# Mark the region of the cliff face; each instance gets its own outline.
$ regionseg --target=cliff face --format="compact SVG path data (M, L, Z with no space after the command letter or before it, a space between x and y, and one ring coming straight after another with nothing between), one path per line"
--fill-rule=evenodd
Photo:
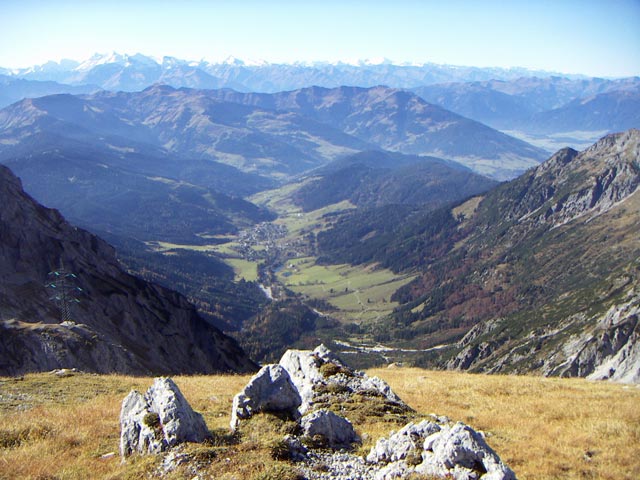
M573 337L565 343L562 350L548 361L550 373L568 376L585 376L590 379L601 380L607 379L629 383L640 383L640 292L632 289L621 303L612 306L606 313L598 319L591 331ZM560 365L556 365L563 357L565 359Z
M57 211L42 207L23 191L19 180L5 167L0 166L0 272L3 280L0 286L0 375L12 375L26 372L66 367L101 373L114 372L133 374L205 373L223 371L245 372L256 367L236 343L199 317L194 307L182 296L172 291L128 275L119 266L112 247L94 235L68 224ZM51 298L52 292L45 287L49 273L61 266L78 277L73 282L83 290L78 298L81 302L70 304L70 322L61 322L60 311Z

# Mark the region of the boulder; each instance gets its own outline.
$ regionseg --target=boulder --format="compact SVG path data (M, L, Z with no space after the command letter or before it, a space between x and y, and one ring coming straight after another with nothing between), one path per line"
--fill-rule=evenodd
M159 453L163 450L162 437L154 427L155 421L152 421L152 415L148 408L143 395L139 392L133 389L122 402L120 417L121 436L120 434L120 453L123 458L135 453Z
M313 402L314 392L315 387L320 384L324 384L324 377L320 371L320 366L324 363L322 359L316 355L312 351L304 350L296 350L290 349L285 352L279 363L287 371L301 398L301 404L299 410L301 414L309 410Z
M294 418L299 417L298 408L301 404L301 398L296 387L293 383L287 370L278 364L264 366L257 374L253 376L243 390L234 397L232 410L231 429L236 430L241 419L246 419L259 412L280 412L289 414Z
M166 443L170 446L184 442L201 442L209 436L209 432L202 415L193 410L175 383L169 378L157 378L144 396L151 412L157 412Z
M478 477L484 480L515 480L515 473L502 462L498 456L487 444L483 436L469 426L459 422L449 428L443 428L437 433L426 438L424 444L423 462L416 467L416 472L429 475L438 474L447 474L453 472L455 480L472 479L475 472L481 473Z
M367 456L367 462L382 466L375 475L376 480L385 480L404 477L413 472L428 476L453 478L457 480L515 480L515 473L500 460L498 456L487 444L482 435L463 423L441 425L426 420L417 425L410 423L386 439L380 439Z
M295 461L304 461L307 457L308 449L303 445L300 439L296 436L287 434L283 439L283 442L287 449L289 459Z
M383 380L378 377L371 377L364 375L360 378L360 383L356 391L363 391L372 390L380 393L390 401L395 403L404 405L404 403L392 390L390 386Z
M135 453L159 453L182 442L202 442L210 435L203 417L192 409L175 383L170 378L156 378L144 396L139 392L134 390L123 400L120 416L121 433L120 442L120 451L122 458Z
M338 415L331 411L325 409L321 409L306 415L301 419L301 425L304 436L310 438L315 444L316 440L319 436L319 442L324 447L328 447L333 449L350 448L352 443L360 441L350 421L345 418Z

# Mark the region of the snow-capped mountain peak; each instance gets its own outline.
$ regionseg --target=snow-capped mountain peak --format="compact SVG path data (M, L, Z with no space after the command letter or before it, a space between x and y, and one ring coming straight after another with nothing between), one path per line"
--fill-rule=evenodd
M115 63L125 63L127 57L126 55L122 55L116 52L113 52L104 54L97 53L93 55L88 59L81 62L74 70L78 72L84 72L89 71L94 68L100 65L110 64Z

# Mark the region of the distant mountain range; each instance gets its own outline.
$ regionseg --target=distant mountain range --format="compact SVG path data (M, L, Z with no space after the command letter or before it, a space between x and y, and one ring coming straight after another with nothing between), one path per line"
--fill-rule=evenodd
M77 368L86 372L140 374L210 373L215 372L249 372L256 367L235 342L202 319L187 300L175 292L126 274L117 262L113 248L98 237L68 224L56 210L44 208L24 193L18 179L5 166L0 166L0 270L3 280L0 286L0 375L17 375L32 371L43 371L61 368ZM65 297L69 301L56 305L51 296ZM66 307L69 313L65 322L61 321L61 308ZM53 282L55 289L45 287ZM64 287L67 294L60 293Z
M74 85L96 85L104 89L131 91L141 90L157 82L173 86L205 89L216 88L231 88L239 91L272 93L287 90L294 90L314 85L330 88L346 85L369 87L385 85L401 88L411 88L436 83L501 79L513 79L526 76L548 76L552 73L518 68L511 69L466 67L432 64L394 64L388 60L376 61L360 61L352 64L340 62L334 63L327 62L280 64L264 62L247 62L231 57L224 62L188 61L166 56L159 60L140 54L131 55L112 53L108 54L97 54L82 62L66 60L16 70L0 69L0 73L27 80L52 81Z
M81 141L73 138L74 128L63 128L27 135L10 148L0 148L0 161L13 169L23 180L30 193L40 201L61 210L76 223L92 230L143 241L162 240L179 243L197 243L203 240L197 235L213 235L234 232L239 228L273 218L269 213L234 195L238 193L254 193L256 184L265 186L271 183L221 164L184 161L150 148L135 148L117 141L101 140L98 134L83 133ZM198 172L202 172L202 180L195 184L171 173L183 173L183 177L190 175L190 169L196 177ZM219 182L207 180L217 175L222 178ZM244 190L237 186L227 188L227 184L246 186ZM6 140L9 136L0 134Z
M323 263L372 263L403 272L416 272L419 278L397 291L393 298L401 304L391 320L381 323L377 338L387 344L395 341L407 348L424 349L424 364L497 372L522 372L535 370L546 374L587 376L637 382L640 378L640 325L637 314L640 310L640 235L640 130L633 130L608 136L581 153L564 148L542 164L513 180L451 208L430 211L415 208L399 209L358 210L333 220L333 227L316 236Z
M95 86L83 85L73 86L52 81L38 81L4 75L0 75L0 108L21 100L25 98L31 98L61 93L78 94L92 93L101 89Z
M510 178L541 161L547 153L514 138L430 104L410 92L382 87L368 88L344 87L329 89L316 87L276 94L244 94L230 90L205 90L175 89L165 86L155 86L138 93L102 92L87 96L60 95L25 100L0 111L0 151L21 149L20 145L34 142L32 131L39 130L38 139L47 134L51 149L55 149L60 137L101 145L116 151L138 153L142 147L160 149L170 155L200 161L198 175L185 176L184 170L193 164L181 160L178 176L192 182L196 176L202 178L204 161L216 161L276 179L307 171L344 156L376 147L408 154L432 155L461 162L480 172L501 179Z
M229 90L216 90L207 92L208 96L231 102L271 109L281 112L292 112L336 128L371 145L391 151L416 155L429 155L457 161L480 173L500 179L511 178L545 158L546 152L526 143L426 102L418 96L405 91L384 87L363 88L355 87L342 87L330 89L318 87L312 87L298 90L273 94L242 93Z
M550 152L567 145L583 148L604 134L639 126L635 98L640 90L640 77L613 80L522 69L477 68L429 64L394 64L388 60L362 61L351 63L311 63L273 64L265 62L246 62L232 57L223 62L188 61L166 56L159 60L140 54L128 55L113 53L105 55L97 54L82 62L66 60L20 69L0 69L0 107L25 98L31 98L53 93L87 93L102 89L114 91L139 91L156 84L197 89L231 89L241 92L277 93L315 86L333 89L347 85L368 88L381 85L411 90L429 102L463 116L516 136ZM581 107L574 112L576 103Z
M612 80L594 78L588 79L570 79L554 76L543 78L521 78L513 80L494 80L477 82L453 83L423 86L412 90L426 100L464 116L502 130L518 130L531 134L563 134L570 136L580 132L592 132L591 136L595 136L640 127L640 77Z

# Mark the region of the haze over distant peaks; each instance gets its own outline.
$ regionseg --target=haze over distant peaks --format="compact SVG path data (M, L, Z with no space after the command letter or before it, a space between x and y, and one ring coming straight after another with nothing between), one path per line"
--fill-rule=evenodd
M389 85L404 88L411 88L433 83L460 81L475 81L536 76L547 77L555 73L523 68L488 68L444 65L427 62L399 62L382 57L359 59L322 60L286 62L271 62L259 59L240 59L232 55L220 60L183 60L172 57L154 57L138 53L133 55L111 52L107 53L97 53L85 60L73 60L65 59L26 68L4 69L0 72L14 77L35 80L52 80L70 84L87 83L84 74L107 69L113 76L119 68L139 70L155 70L159 79L164 69L177 65L193 68L222 79L225 86L242 90L272 92L314 85L333 87L345 84L362 86ZM346 82L337 74L349 72L352 76L354 69L367 69L365 77ZM118 88L128 90L137 88L122 82ZM270 73L268 80L262 79L266 71ZM241 72L230 73L229 69L237 69ZM236 85L229 84L232 77ZM253 75L260 70L261 76ZM144 86L154 83L156 79Z

